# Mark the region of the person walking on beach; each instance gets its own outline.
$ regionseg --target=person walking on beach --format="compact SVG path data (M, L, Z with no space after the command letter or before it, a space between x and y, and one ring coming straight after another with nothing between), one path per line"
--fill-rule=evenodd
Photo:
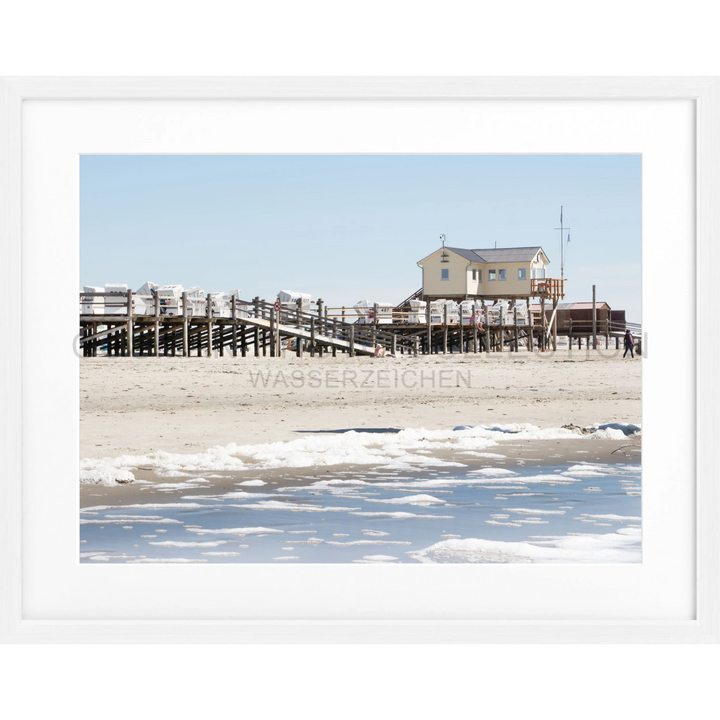
M629 350L631 354L631 358L635 359L634 358L634 341L629 329L627 329L624 338L624 343L625 351L623 355L624 359L626 355Z

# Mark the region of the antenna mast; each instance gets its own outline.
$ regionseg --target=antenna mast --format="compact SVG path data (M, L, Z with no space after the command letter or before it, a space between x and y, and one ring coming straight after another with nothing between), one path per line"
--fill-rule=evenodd
M561 206L560 217L561 223L560 227L555 229L560 231L560 244L561 272L561 280L565 279L564 278L564 239L563 241L564 234L564 230L570 230L570 228L564 228L563 223L563 206Z
M563 232L563 206L561 206L560 219L561 219L560 236L561 258L561 280L564 279L564 258L563 237L564 233Z

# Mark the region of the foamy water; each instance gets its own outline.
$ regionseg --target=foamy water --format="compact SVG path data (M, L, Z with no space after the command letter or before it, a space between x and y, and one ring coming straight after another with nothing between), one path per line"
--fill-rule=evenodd
M593 442L593 434L579 435L569 430L542 430L528 425L497 428L464 428L451 431L408 431L367 435L360 433L306 438L263 446L231 446L192 456L163 454L86 463L87 473L101 467L127 473L140 466L177 474L175 482L147 484L154 501L121 506L98 505L81 510L81 562L346 563L382 564L467 562L618 563L641 562L641 500L640 465L621 455L618 463L564 462L560 457L554 465L533 466L529 460L492 468L502 457L502 439L530 439L577 438L579 445ZM294 472L298 484L279 485L262 472L279 467L313 469ZM199 473L210 469L234 480L234 490L218 492ZM597 428L596 433L619 440L638 430L635 426ZM157 500L157 492L173 493L166 504ZM452 447L452 460L434 454ZM493 446L494 453L474 454ZM321 480L315 471L326 467ZM252 478L242 476L252 468Z
M312 434L290 441L248 445L231 444L213 447L201 453L171 453L159 451L144 455L124 455L112 458L85 458L80 462L80 482L111 485L134 481L133 470L139 467L151 468L159 475L176 478L227 471L243 471L285 468L312 468L348 465L376 466L383 470L441 467L462 467L465 460L475 457L499 457L497 453L478 452L499 446L508 440L567 440L610 439L621 440L640 431L640 427L632 424L606 423L588 428L589 434L582 434L579 429L542 428L529 424L511 424L488 426L458 426L451 430L406 429L394 432L376 432L358 431ZM444 451L450 451L460 459L456 463L439 457ZM178 483L168 483L167 490L176 489ZM207 477L195 482L208 482Z

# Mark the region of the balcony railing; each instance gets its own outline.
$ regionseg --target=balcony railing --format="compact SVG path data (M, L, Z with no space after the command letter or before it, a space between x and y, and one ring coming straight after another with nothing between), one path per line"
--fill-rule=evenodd
M531 279L531 294L542 298L551 299L564 299L564 279L540 278Z

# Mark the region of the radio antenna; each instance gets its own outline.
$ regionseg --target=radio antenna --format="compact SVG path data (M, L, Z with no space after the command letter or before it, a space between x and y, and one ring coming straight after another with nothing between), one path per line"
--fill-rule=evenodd
M565 252L564 245L564 230L570 230L571 228L563 226L563 206L561 206L560 215L560 227L555 229L560 231L560 252L561 274L561 280L565 279L564 278L564 256Z

